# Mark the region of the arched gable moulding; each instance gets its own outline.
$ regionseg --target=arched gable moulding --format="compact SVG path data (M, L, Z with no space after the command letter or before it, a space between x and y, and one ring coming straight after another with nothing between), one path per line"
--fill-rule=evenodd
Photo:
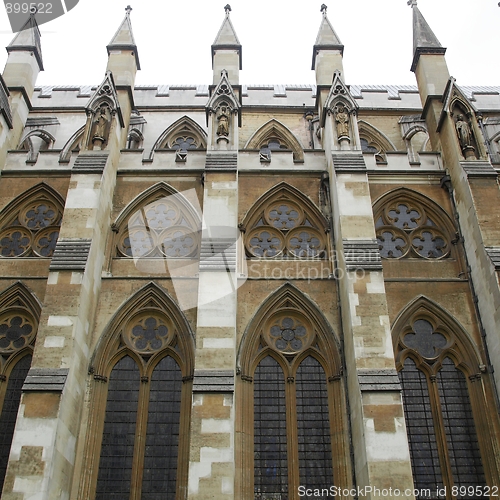
M498 445L499 427L492 383L486 368L486 360L463 327L446 311L436 303L423 296L419 296L406 306L394 322L392 330L396 364L403 390L403 400L415 488L427 489L447 488L447 500L454 498L451 494L451 486L494 486L499 484L499 452ZM459 498L473 498L466 495Z
M205 150L207 146L207 132L196 122L191 118L186 115L177 120L162 132L155 142L148 155L149 160L153 159L155 151L166 149L174 149L178 152L187 152L190 150Z
M293 161L299 163L304 161L304 149L299 141L290 129L279 121L273 118L264 124L252 134L245 145L244 149L256 149L269 148L272 154L273 146L269 146L273 140L276 145L276 149L290 149L293 153Z
M92 379L90 396L91 402L83 468L78 497L87 500L105 500L112 494L135 500L143 498L186 498L189 455L189 434L192 382L194 366L194 336L186 319L172 298L156 284L150 283L134 294L115 314L99 341L92 358L90 372Z
M235 445L241 451L236 457L238 469L248 472L242 476L238 489L241 498L265 499L273 495L281 495L292 500L298 499L298 486L305 483L310 487L324 487L324 484L348 487L352 480L344 381L339 341L328 322L318 308L293 285L286 284L273 293L258 310L246 329L240 345L237 360L237 435L241 441Z

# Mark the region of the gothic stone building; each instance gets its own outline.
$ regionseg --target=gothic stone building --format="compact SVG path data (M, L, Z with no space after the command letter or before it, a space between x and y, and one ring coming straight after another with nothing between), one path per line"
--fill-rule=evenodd
M414 54L412 67L418 86L348 86L342 67L343 47L324 9L313 53L314 86L251 86L240 83L241 49L228 9L212 48L213 82L199 86L134 86L139 61L129 11L107 48L109 59L102 83L94 87L35 87L43 64L39 30L33 17L7 48L8 60L0 82L0 474L3 500L165 500L184 499L293 500L318 497L373 499L403 498L479 499L498 493L500 464L497 389L500 385L499 288L500 254L500 194L499 190L500 88L459 86L448 73L444 50L413 1Z

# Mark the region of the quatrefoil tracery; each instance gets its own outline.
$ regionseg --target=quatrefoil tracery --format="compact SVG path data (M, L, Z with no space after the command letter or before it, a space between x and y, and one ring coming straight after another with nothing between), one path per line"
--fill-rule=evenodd
M386 206L378 219L376 224L377 236L381 257L386 258L421 257L428 259L440 259L448 256L451 248L449 239L443 230L437 227L433 220L429 218L423 205L405 200L399 200Z
M254 226L247 234L246 241L247 254L252 257L265 258L320 258L324 254L325 246L325 239L318 229L313 226L302 208L297 204L288 200L278 200L266 207L261 217Z
M169 320L155 311L146 311L134 317L130 320L122 333L122 338L125 344L134 351L144 355L151 355L157 352L169 344L173 338L174 328Z
M0 353L6 354L10 354L19 350L32 343L36 333L36 327L33 319L25 310L12 310L5 313L0 316Z
M150 257L189 258L197 256L199 245L199 232L194 223L189 222L189 218L184 211L172 197L165 197L147 205L133 214L129 219L128 224L122 232L118 240L118 248L119 256L137 258Z
M3 257L23 257L28 256L47 257L51 257L54 251L59 235L59 228L62 216L61 212L53 202L44 199L36 202L31 201L22 206L18 211L16 216L0 233L0 255Z
M447 346L448 342L446 336L439 332L436 332L432 324L427 319L417 319L413 324L411 331L405 334L402 339L406 346L416 351L425 359L432 359L437 357L443 349Z

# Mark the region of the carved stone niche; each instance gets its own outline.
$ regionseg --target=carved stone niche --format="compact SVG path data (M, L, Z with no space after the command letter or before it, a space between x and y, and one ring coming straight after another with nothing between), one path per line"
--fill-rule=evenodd
M215 113L215 117L216 141L219 146L219 149L226 149L230 141L230 131L232 124L232 108L229 103L225 101L221 101L218 105Z
M478 145L475 134L475 128L473 122L474 118L471 112L466 109L459 101L455 101L452 106L451 116L454 124L458 140L463 157L467 160L475 160L480 158Z

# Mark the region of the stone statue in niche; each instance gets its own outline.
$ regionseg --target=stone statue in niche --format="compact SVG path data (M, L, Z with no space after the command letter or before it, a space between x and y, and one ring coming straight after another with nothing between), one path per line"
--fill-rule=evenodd
M229 111L227 106L223 105L219 108L217 115L218 126L217 129L217 135L220 137L228 137L229 133Z
M337 135L339 139L344 137L349 138L349 115L344 105L341 102L336 108L335 116L335 120L337 125Z
M464 117L462 114L458 114L456 122L456 128L460 144L463 149L472 146L472 140L471 132L468 122L464 121Z
M100 150L107 141L109 133L110 120L111 114L109 108L106 104L102 104L95 113L93 119L92 131L91 136L94 150Z
M475 149L473 143L473 137L472 133L471 128L467 120L465 119L463 114L458 114L455 123L455 127L461 149L465 158L468 159L474 157L476 157L475 153Z

